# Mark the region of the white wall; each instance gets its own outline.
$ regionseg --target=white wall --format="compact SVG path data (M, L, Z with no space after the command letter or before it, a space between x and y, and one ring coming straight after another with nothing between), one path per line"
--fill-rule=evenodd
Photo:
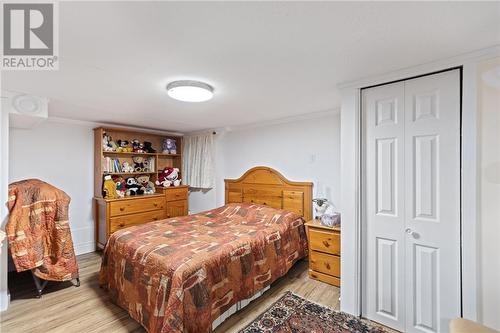
M478 73L479 101L479 141L480 147L479 151L480 193L480 217L478 229L479 243L478 255L479 269L479 294L480 320L486 325L500 330L500 241L500 184L500 79L498 80L499 86L495 87L487 84L480 78L484 73L494 68L500 68L500 57L483 63L479 67Z
M69 216L72 235L76 253L80 254L94 251L95 246L93 213L92 208L94 163L93 158L93 133L91 125L75 123L60 123L50 120L30 130L10 128L9 182L30 178L37 178L47 182L66 192L71 198Z
M340 195L340 143L339 112L331 111L305 117L301 119L290 120L280 123L223 131L218 130L216 137L216 188L205 193L195 192L190 193L190 208L191 212L209 209L224 204L224 178L239 178L246 170L259 165L272 167L282 173L286 178L296 181L310 181L314 182L313 195L327 197L338 207Z
M7 208L5 203L8 201L8 158L9 154L8 149L9 135L8 137L9 130L8 123L9 116L7 112L0 110L0 228L4 231L8 213ZM7 239L5 239L1 247L0 264L0 311L3 311L7 309L9 300L8 294L7 275L8 271L7 266L7 259L8 251L7 244Z

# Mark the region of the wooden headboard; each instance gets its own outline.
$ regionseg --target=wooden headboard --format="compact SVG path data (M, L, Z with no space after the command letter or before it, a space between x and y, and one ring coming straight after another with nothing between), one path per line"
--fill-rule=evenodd
M312 182L295 182L287 179L277 171L268 167L259 166L251 169L238 179L225 179L225 200L226 204L231 203L247 202L267 205L274 208L284 209L295 212L303 216L306 221L312 219Z

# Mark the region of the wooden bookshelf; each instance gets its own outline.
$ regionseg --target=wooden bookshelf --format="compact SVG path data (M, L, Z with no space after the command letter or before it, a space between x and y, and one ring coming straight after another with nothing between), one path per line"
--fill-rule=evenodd
M149 174L153 183L157 180L158 173L162 171L164 167L175 167L182 171L182 136L171 136L155 134L150 132L129 130L128 129L99 127L94 129L94 196L97 198L102 197L102 186L104 174L119 175L125 178L128 176L137 176L143 174ZM132 156L142 156L147 159L151 157L155 159L154 171L138 172L116 172L106 171L103 166L103 160L107 157L119 159L120 164L126 161L133 166ZM103 151L102 140L104 133L112 137L113 141L124 140L130 141L137 139L141 142L147 141L152 143L152 147L156 150L156 153L117 152L115 151ZM164 154L162 151L163 142L167 137L176 140L177 150L177 154ZM179 178L183 179L181 172Z
M171 187L165 188L155 187L156 194L130 196L116 199L104 199L102 193L102 186L105 175L117 175L125 178L148 174L153 184L158 178L158 173L166 167L172 167L182 169L182 146L183 142L181 136L167 136L144 131L137 131L118 128L100 127L94 129L94 197L95 207L96 241L97 248L103 249L111 233L120 229L135 225L188 214L188 186ZM110 135L113 141L126 140L130 142L135 139L141 142L151 142L155 153L104 151L103 146L103 133ZM126 161L133 167L133 156L141 156L147 159L153 158L152 170L141 172L123 172L121 168L117 170L109 163L111 159L118 159L120 166ZM163 141L167 138L175 139L177 154L167 154L162 152ZM183 175L179 173L179 179Z

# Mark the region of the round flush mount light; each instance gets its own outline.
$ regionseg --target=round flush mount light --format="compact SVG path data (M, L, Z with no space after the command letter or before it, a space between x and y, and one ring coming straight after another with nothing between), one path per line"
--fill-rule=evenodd
M203 102L209 100L213 97L214 88L208 84L199 81L185 80L180 80L178 81L174 81L170 83L166 87L168 95L172 98L180 101L189 102Z
M34 96L24 95L17 95L19 96L15 96L12 100L12 104L15 109L20 113L25 114L34 114L39 112L41 108L41 103L40 99Z

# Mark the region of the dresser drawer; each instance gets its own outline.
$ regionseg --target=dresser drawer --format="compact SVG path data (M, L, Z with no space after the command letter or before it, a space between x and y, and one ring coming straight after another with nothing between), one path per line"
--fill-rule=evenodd
M340 234L335 232L324 231L312 228L309 228L309 236L310 248L313 250L324 252L332 254L340 255Z
M187 200L188 196L188 193L187 188L171 188L167 190L166 191L166 201L172 201L183 200Z
M152 211L127 215L120 216L118 217L110 218L110 234L120 229L134 225L142 224L154 221L165 219L165 210L155 210L157 211Z
M134 213L163 209L165 208L165 198L161 197L144 198L132 200L124 200L110 203L110 216L112 217Z
M333 255L331 255L314 251L311 251L309 260L310 262L310 269L333 276L340 277L340 257Z

